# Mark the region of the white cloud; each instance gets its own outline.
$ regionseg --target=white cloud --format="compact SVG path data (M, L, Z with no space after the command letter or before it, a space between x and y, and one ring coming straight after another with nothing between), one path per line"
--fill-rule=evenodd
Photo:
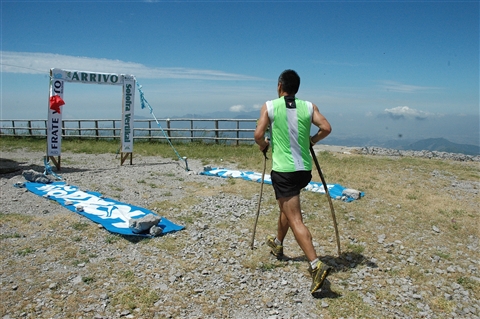
M242 112L246 111L246 107L243 105L236 105L232 106L228 109L232 112Z
M390 117L394 119L413 118L421 120L421 119L425 119L432 114L418 110L410 108L407 106L400 106L393 108L389 109L385 109L386 114Z
M51 68L57 68L69 70L124 74L132 74L137 77L153 79L181 79L212 80L227 81L264 80L256 77L213 70L191 69L185 68L169 68L149 67L139 63L116 60L98 58L80 57L48 53L13 52L9 51L0 51L2 72L7 73L42 74L47 74Z
M379 86L388 91L403 93L412 93L421 92L441 89L437 87L432 87L420 86L404 84L393 81L385 81Z
M253 112L261 110L262 104L253 104L251 107L243 105L235 105L230 107L229 110L231 112Z

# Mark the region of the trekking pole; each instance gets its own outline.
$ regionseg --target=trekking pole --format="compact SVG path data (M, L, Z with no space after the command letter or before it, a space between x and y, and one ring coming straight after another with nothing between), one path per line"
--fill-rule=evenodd
M266 168L267 156L266 154L268 149L268 145L263 151L264 158L263 173L262 171L261 185L258 203L256 217L253 230L251 242L251 248L253 251L254 247L254 242L256 230L256 228L259 216L262 196L263 191L264 179Z
M310 147L310 151L315 164L318 172L320 176L326 195L328 199L331 212L335 231L337 245L337 249L339 257L341 256L340 239L334 209L333 205L326 182L323 175L312 145Z

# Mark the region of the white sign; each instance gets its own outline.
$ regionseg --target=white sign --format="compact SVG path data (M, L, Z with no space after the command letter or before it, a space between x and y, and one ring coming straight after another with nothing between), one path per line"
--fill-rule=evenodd
M62 114L50 108L50 99L49 101L48 115L47 138L47 156L60 156L61 150L62 119ZM63 99L64 83L63 79L57 79L51 78L50 87L50 96L57 95Z
M121 130L122 152L125 153L129 153L133 152L133 123L134 111L133 104L134 106L135 86L135 78L132 76L124 76L123 81L123 98L122 121L122 132Z

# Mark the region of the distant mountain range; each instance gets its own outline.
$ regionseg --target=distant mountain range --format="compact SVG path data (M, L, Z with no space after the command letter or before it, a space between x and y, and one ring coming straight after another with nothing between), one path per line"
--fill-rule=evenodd
M476 145L464 144L459 144L451 142L444 138L429 138L416 141L398 140L392 140L382 141L365 138L342 139L333 137L328 137L328 144L333 145L355 147L359 147L374 146L392 149L420 151L424 150L464 154L467 155L480 155L480 147Z
M455 124L455 132L449 130L449 134L457 133L457 136L449 135L453 139L459 141L479 141L475 136L478 131L478 119L459 117L448 117L447 122L438 122L443 119L433 119L425 121L410 123L406 121L396 121L374 118L367 118L354 114L341 115L335 114L329 114L329 120L332 124L333 132L322 144L353 147L379 147L402 150L414 150L419 151L424 150L466 154L467 155L480 155L480 146L473 144L454 143L441 136L447 124L451 123ZM260 111L254 111L237 113L226 111L200 114L187 114L173 118L204 119L257 119Z
M429 138L431 139L426 139L415 142L409 145L409 149L414 150L425 150L446 152L453 153L460 153L468 155L480 155L479 146L466 144L459 144L451 142L446 139L442 138Z

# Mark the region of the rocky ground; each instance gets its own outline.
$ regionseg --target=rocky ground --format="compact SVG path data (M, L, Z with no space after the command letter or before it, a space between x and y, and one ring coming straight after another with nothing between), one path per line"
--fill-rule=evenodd
M452 153L436 151L432 151L424 150L420 151L402 150L389 149L377 147L364 147L360 148L350 148L358 153L371 155L390 156L402 156L418 157L432 159L437 159L459 161L467 161L480 162L480 155L468 155L457 153Z
M228 180L195 174L203 169L201 161L189 160L189 173L177 162L155 157L134 157L134 165L119 165L119 159L112 155L63 154L61 175L65 181L82 189L98 191L104 195L130 204L149 208L175 222L186 226L185 230L151 239L127 238L111 234L86 219L67 210L54 202L37 196L13 185L24 180L21 173L25 168L43 172L42 152L2 152L3 164L18 170L0 175L0 243L1 247L0 294L0 318L17 318L341 318L480 318L480 302L477 287L480 283L479 235L470 236L467 242L458 245L450 258L431 253L430 246L439 251L444 243L438 242L440 229L429 227L427 232L412 231L407 242L372 224L372 237L359 239L355 233L342 232L342 245L350 247L368 247L365 252L348 250L339 258L336 254L335 240L330 236L327 244L315 242L320 258L335 269L323 289L313 297L308 291L311 282L303 256L299 250L289 250L293 258L280 262L271 257L262 239L275 228L265 229L262 223L257 230L255 250L250 250L250 238L258 200L258 184L253 184L254 191L248 189L248 182L233 184ZM263 205L260 216L275 215L275 205ZM272 190L267 188L263 193L265 202L273 202ZM419 285L416 275L429 278L429 287ZM369 201L373 207L377 199L368 196L361 201ZM296 247L293 238L289 237L285 246ZM342 223L356 222L354 213ZM478 190L473 196L473 205L478 205ZM406 268L413 269L410 276L401 271ZM348 152L353 150L343 148L335 151ZM238 194L227 190L238 187ZM331 226L325 228L331 233Z

